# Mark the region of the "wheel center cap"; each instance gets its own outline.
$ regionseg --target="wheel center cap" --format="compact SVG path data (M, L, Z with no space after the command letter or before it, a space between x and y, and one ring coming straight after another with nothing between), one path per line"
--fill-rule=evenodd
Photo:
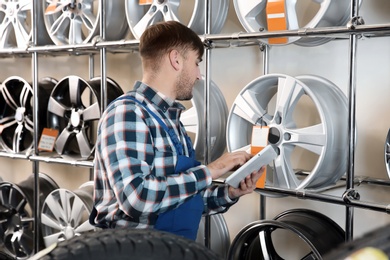
M71 117L70 120L73 127L76 127L80 125L80 114L74 109L72 109Z
M22 122L24 118L25 108L23 107L19 107L16 109L15 118L17 121L18 122Z
M64 234L66 238L66 239L70 239L74 237L75 233L73 228L69 226L67 226L67 228L66 226L64 230Z

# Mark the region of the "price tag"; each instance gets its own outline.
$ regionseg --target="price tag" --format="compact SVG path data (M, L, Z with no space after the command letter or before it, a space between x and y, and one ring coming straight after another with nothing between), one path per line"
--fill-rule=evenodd
M55 142L57 138L59 133L57 129L44 128L39 142L38 149L41 151L47 151L52 152L54 148Z
M262 150L263 150L265 146L267 146L268 142L269 128L268 126L253 126L251 144L251 154L254 155L258 153ZM257 189L258 188L263 188L265 187L266 179L266 168L264 172L262 175L258 180L256 184Z
M151 5L153 2L153 0L139 0L139 5Z
M266 15L267 19L268 31L274 31L287 30L287 26L285 4L285 0L269 0L267 1L266 10ZM268 40L270 44L283 44L287 43L287 39L288 38L285 37L281 38L271 38Z

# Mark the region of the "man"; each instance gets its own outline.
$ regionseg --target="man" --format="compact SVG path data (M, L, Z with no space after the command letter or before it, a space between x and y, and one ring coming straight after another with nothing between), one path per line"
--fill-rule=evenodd
M195 240L202 214L210 214L227 211L240 197L253 191L257 180L261 176L263 169L253 173L242 181L239 188L228 187L227 185L212 185L212 181L245 163L251 156L245 152L226 153L216 160L206 166L196 161L191 141L180 121L180 115L185 107L175 100L191 100L194 84L201 78L199 67L204 51L203 44L197 34L179 22L172 21L155 24L147 28L140 39L139 49L142 62L143 78L135 83L134 90L124 94L107 107L99 123L95 157L94 199L95 209L90 221L99 226L114 228L132 227L137 228L154 228L186 237Z

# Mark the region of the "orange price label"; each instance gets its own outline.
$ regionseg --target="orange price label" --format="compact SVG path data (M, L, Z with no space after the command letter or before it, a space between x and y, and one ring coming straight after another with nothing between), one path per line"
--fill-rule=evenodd
M268 0L267 2L266 9L267 23L268 27L268 31L274 31L287 30L287 25L285 5L285 0ZM270 44L283 44L287 43L287 38L283 37L284 38L270 38L269 41Z
M151 5L153 2L153 0L139 0L139 5Z
M254 155L260 152L268 143L269 127L267 126L253 126L251 144L251 154ZM264 172L262 175L258 180L256 184L257 189L258 188L263 188L265 187L266 179L266 168Z
M38 145L38 149L41 151L47 151L52 152L54 148L55 142L58 136L59 132L58 130L49 128L44 128Z

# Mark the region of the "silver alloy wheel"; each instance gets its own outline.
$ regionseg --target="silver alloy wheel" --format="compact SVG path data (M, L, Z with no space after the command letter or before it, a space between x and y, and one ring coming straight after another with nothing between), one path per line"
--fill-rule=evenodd
M294 30L302 28L315 28L335 26L344 26L350 18L351 0L314 0L306 1L294 0L292 1L285 1L286 3L285 7L287 30ZM247 32L251 32L268 31L266 9L268 0L254 0L250 1L244 0L233 0L235 11L242 25ZM319 38L291 37L287 39L287 44L292 43L303 46L315 46L326 43L332 39L330 38ZM268 44L268 40L264 39L263 41Z
M135 38L139 39L147 27L161 21L169 21L171 20L178 21L186 25L200 35L205 33L205 1L199 0L184 1L178 0L159 0L145 1L147 2L151 2L151 4L141 5L139 0L126 0L126 15L129 27ZM224 25L227 16L229 5L229 1L225 0L212 0L211 21L211 33L219 33Z
M101 114L101 104L100 106L101 97L100 90L101 82L101 78L94 78L88 82L77 76L67 76L58 82L51 93L48 103L48 124L50 128L59 130L59 134L55 142L55 149L58 154L71 157L75 157L85 159L89 158L93 154L96 138L97 124ZM107 81L107 98L108 104L123 93L119 85L114 81L108 78Z
M80 186L78 190L72 191L65 189L58 189L51 192L46 198L42 206L41 217L41 227L43 239L46 247L48 247L54 243L65 241L75 236L79 236L83 233L93 231L96 229L87 221L92 210L93 200L93 182L90 181Z
M57 45L76 44L87 43L95 36L99 34L100 24L100 0L62 0L55 4L56 9L52 12L47 12L49 6L55 2L52 0L41 0L43 3L44 20L46 29L53 42ZM110 1L106 1L106 6L105 10L106 14L106 40L116 40L123 39L128 31L128 27L125 14L125 6L124 1L112 0Z
M0 49L11 48L16 48L26 50L32 40L32 16L33 0L0 0ZM51 41L45 30L39 31L37 42L39 44L47 44L51 43ZM38 27L42 28L43 24L42 19L37 19L38 23ZM38 9L37 15L41 18L42 14Z
M0 99L1 103L0 120L0 125L5 126L0 136L0 143L6 151L14 153L24 153L29 151L33 146L33 136L34 132L33 127L33 90L31 85L21 77L13 76L6 79L0 87ZM39 131L41 131L46 124L46 117L47 103L50 93L57 81L51 78L45 78L38 82L39 88L39 112L39 123L40 127Z
M222 259L226 259L227 253L229 249L230 245L230 237L228 227L226 222L222 214L209 215L210 219L210 249L219 255ZM205 243L205 221L206 223L205 217L202 217L197 235L196 241L204 246Z
M390 129L389 129L387 134L384 149L384 153L385 165L386 167L387 173L390 179Z
M34 175L30 175L27 179L18 184L14 184L9 182L4 182L0 183L0 250L5 252L16 259L28 259L33 252L33 226L34 220L33 216L34 194ZM58 188L58 186L55 181L45 174L40 173L38 182L40 187L39 202L41 206L45 198L49 193ZM42 245L42 241L40 241L40 249L43 249Z
M211 161L212 161L220 157L225 150L226 146L226 127L228 112L226 101L222 93L216 84L212 81L211 81L209 93L210 105L209 114L210 120L209 124L210 132L210 149L209 149ZM196 152L196 158L200 161L204 161L204 145L205 147L204 139L206 135L204 125L204 94L205 82L203 78L197 82L193 90L193 97L191 100L191 105L183 102L187 109L181 116L181 121L189 135L192 138Z
M243 228L234 239L228 253L227 260L241 260L264 259L274 260L293 259L300 259L304 260L315 259L321 259L327 253L344 243L345 233L339 225L327 216L315 211L306 209L293 209L281 213L272 220L265 220L252 222ZM283 243L289 243L288 251L283 250Z
M308 75L294 78L290 76L279 74L269 74L258 78L249 83L239 94L236 98L229 114L227 128L227 143L229 151L240 150L249 150L253 126L263 124L269 127L268 145L272 145L278 150L278 154L274 160L273 172L267 172L267 185L272 186L293 189L311 188L316 189L334 184L346 172L348 129L348 110L346 97L336 85L321 77ZM297 176L295 170L307 170L308 176Z

